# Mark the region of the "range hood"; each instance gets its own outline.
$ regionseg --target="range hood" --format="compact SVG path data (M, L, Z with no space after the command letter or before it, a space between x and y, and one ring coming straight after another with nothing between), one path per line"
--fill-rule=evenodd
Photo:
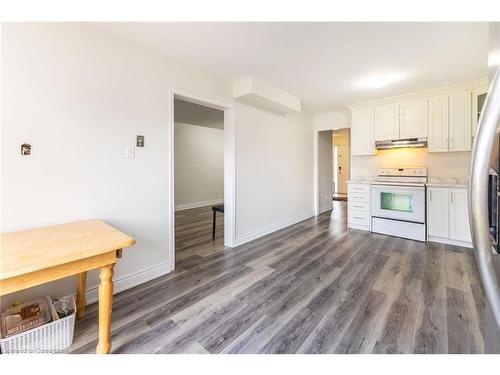
M375 142L375 149L382 150L398 148L420 148L427 147L427 138L410 138L408 139L378 141Z

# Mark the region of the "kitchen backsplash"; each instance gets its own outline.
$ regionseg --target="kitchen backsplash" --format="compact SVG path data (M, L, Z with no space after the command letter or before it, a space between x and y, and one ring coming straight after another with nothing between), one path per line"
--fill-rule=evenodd
M351 161L351 178L375 178L379 167L403 167L426 166L428 169L428 175L432 177L452 177L467 178L469 174L471 152L458 152L430 153L424 148L420 149L402 148L401 149L385 150L379 150L376 156L352 156Z

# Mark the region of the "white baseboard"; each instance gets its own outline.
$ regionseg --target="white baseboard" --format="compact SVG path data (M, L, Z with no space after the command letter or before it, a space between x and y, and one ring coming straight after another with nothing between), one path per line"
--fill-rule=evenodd
M433 242L448 244L469 248L473 248L473 246L471 242L467 242L455 240L444 238L432 236L428 236L427 240Z
M333 206L328 206L320 208L319 214L321 214L325 212L330 211L333 209Z
M213 199L215 200L211 200L196 202L191 203L176 205L175 207L175 211L179 211L196 208L214 205L219 204L223 204L225 200L221 199Z
M236 236L234 246L239 246L248 242L256 239L279 230L307 219L315 215L313 210L301 214L281 220L277 222L254 231L248 233L243 235Z
M162 263L146 269L139 271L135 273L118 278L113 280L114 284L114 294L118 293L149 281L164 275L172 271L170 266L170 262L162 262ZM88 304L98 301L98 286L90 288L86 291L86 299Z

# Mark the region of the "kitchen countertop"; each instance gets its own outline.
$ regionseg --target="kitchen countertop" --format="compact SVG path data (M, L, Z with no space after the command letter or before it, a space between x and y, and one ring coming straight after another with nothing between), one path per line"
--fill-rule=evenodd
M370 184L376 180L377 179L367 177L365 178L356 178L347 181L347 184Z
M425 186L434 187L462 188L468 188L468 177L428 177L428 181ZM360 178L355 178L346 182L349 184L371 184L376 181L376 178L368 177L358 177Z
M468 188L468 178L466 177L459 178L455 177L428 177L428 181L426 185L430 187L437 187Z

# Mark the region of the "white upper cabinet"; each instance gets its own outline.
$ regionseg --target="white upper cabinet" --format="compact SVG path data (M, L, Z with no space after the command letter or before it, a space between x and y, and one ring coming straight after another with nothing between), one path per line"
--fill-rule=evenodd
M475 135L480 114L482 110L485 100L487 94L488 86L483 86L476 89L472 92L472 137L475 137Z
M448 131L449 129L448 122L449 124L448 116L449 112L448 107L448 96L441 96L437 97L429 98L429 129L428 146L429 152L441 152L448 151L448 139L449 135Z
M472 135L471 112L471 92L460 92L449 96L449 151L471 151Z
M414 93L394 98L385 98L363 103L358 103L350 107L354 118L364 110L373 111L373 138L374 144L378 141L399 140L414 138L427 138L428 152L449 152L470 151L478 117L484 103L486 87L484 83L486 78L466 84ZM360 133L360 137L369 136ZM361 155L367 155L364 150Z
M411 101L399 104L399 139L426 137L428 136L428 102L427 99L424 100Z
M429 131L428 142L429 152L471 151L472 138L471 111L471 91L465 91L443 96L429 98Z
M393 140L424 137L428 137L428 102L426 98L423 100L417 100L375 107L374 111L375 115L375 141Z
M399 138L399 105L395 104L388 105L375 107L374 111L375 115L375 121L374 119L375 129L375 141L394 140Z
M374 132L374 111L372 107L368 109L357 110L352 112L351 125L351 154L355 156L364 155L375 155Z

